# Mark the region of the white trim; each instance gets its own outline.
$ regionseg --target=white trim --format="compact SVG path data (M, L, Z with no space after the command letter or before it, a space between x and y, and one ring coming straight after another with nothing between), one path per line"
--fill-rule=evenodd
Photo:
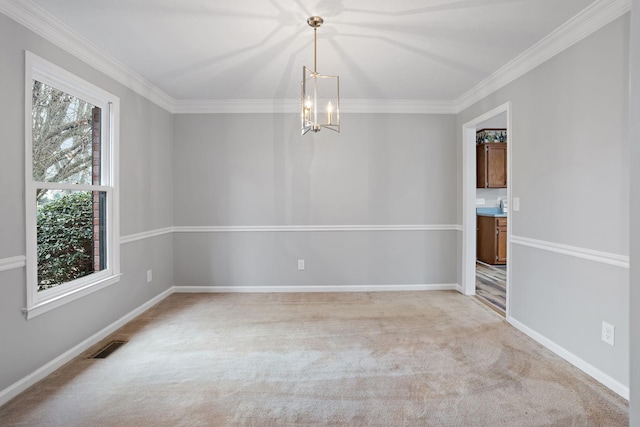
M593 261L620 267L628 269L630 265L630 257L623 255L589 249L546 241L517 236L511 236L510 243L530 247L552 252Z
M512 183L512 155L514 138L511 123L511 103L507 102L477 117L462 125L462 219L462 257L461 261L462 269L462 287L465 295L475 295L476 279L475 263L476 259L476 174L476 126L481 123L493 117L506 112L507 116L507 130L509 134L509 142L507 146L507 182ZM506 306L508 315L510 308L509 299L510 265L507 262L507 302ZM511 234L512 220L508 220L507 225L507 236ZM511 190L509 185L507 191L507 200L511 200ZM508 246L507 253L511 252Z
M37 261L37 204L28 197L24 197L25 209L25 241L26 249L25 253L26 257L25 270L26 302L27 308L35 304L36 292L35 285L37 282L37 273L35 265ZM32 171L33 163L32 136L32 106L34 67L33 61L40 58L25 50L25 88L24 103L25 113L24 117L25 123L25 142L24 146L25 152L25 179L24 183L26 195L36 195L35 190ZM30 260L33 260L34 266L29 266ZM41 69L47 67L37 66Z
M457 114L457 107L455 101L451 100L427 100L379 99L340 99L341 113L362 113L373 114L377 113L384 114Z
M318 225L302 226L183 226L169 227L131 234L120 237L120 244L125 244L171 233L206 233L229 232L297 232L304 231L308 232L327 231L438 231L462 231L462 225L446 224L444 225L344 225L322 226Z
M28 388L40 381L70 361L138 316L173 293L173 288L170 288L132 311L98 332L44 365L0 392L0 407Z
M33 2L28 0L7 0L0 2L0 12L7 16L96 69L166 110L171 112L174 100L139 74L98 47L74 30Z
M37 272L36 199L25 197L26 285L26 307L23 311L29 319L119 281L120 273L119 248L119 200L118 184L119 126L119 97L38 56L29 51L25 52L25 193L34 195L37 188L55 188L79 191L104 191L107 195L107 264L106 269L70 281L54 288L38 292L37 287ZM101 136L103 143L102 163L103 179L110 185L77 185L65 183L54 184L34 181L32 171L32 101L33 80L37 80L91 103L100 108L103 113L103 123L106 119L108 126L101 126Z
M206 114L227 113L231 114L262 113L299 113L300 101L296 99L279 100L257 99L229 99L225 100L178 100L174 101L172 112L176 114ZM457 109L454 101L410 100L341 99L341 114L349 113L388 114L457 114Z
M475 150L476 126L476 119L472 123L463 125L462 130L462 240L461 263L462 269L461 276L461 286L465 295L475 295L476 279L476 274L475 261L477 257L476 242L476 218L475 214L476 182L476 154Z
M173 227L174 232L180 233L227 232L309 232L326 231L330 232L347 231L456 231L462 228L458 225L452 224L446 224L442 225L304 225L274 226L179 226Z
M458 98L455 102L458 113L522 76L561 52L567 49L614 20L631 10L631 0L598 0L593 3L534 45L522 53Z
M247 99L243 100L235 99L217 100L212 99L208 100L174 100L172 112L175 114L221 114L226 113L230 114L255 113L297 113L300 102L299 100L280 100L258 99Z
M54 309L88 295L100 290L119 281L122 274L115 274L96 281L96 280L91 281L85 285L68 290L53 297L42 300L38 300L32 305L22 310L28 320Z
M37 189L54 190L83 191L93 191L108 192L113 190L110 186L99 185L85 184L66 183L62 182L58 183L54 182L36 182Z
M122 236L120 238L120 244L125 244L154 237L172 233L175 229L172 227L167 227L165 228L152 230L133 234Z
M2 0L0 4L0 12L65 50L76 57L169 112L178 114L207 113L297 113L300 100L233 99L229 100L175 100L143 77L99 48L61 21L30 0ZM456 114L503 87L574 44L631 10L631 0L597 0L544 38L455 100L391 100L345 99L341 101L343 113Z
M26 256L15 256L7 258L0 259L0 272L25 267L26 263Z
M112 196L110 202L108 199L107 214L111 216L113 220L109 225L108 234L109 232L108 242L112 244L111 268L115 275L120 273L120 247L119 243L120 231L120 135L120 105L119 98L115 97L109 104L108 114L110 115L108 134L112 142L110 147L111 151L109 155L109 177L112 188Z
M174 293L302 293L325 292L375 292L398 291L425 291L448 290L457 290L458 284L390 284L386 285L303 285L281 286L174 286Z
M543 335L533 330L512 317L508 316L507 321L513 326L546 348L562 358L607 387L625 399L629 400L630 392L629 387L623 384L582 359L551 340L547 338Z

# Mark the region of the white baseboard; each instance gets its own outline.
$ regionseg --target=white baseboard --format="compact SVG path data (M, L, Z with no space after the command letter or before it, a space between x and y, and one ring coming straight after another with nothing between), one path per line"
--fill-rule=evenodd
M0 407L39 381L43 379L106 337L173 293L173 288L170 288L132 311L98 332L67 351L38 369L0 392Z
M458 284L406 284L402 285L328 285L274 286L174 286L174 293L282 293L326 292L369 292L392 291L423 291L446 290L459 290Z
M554 353L584 372L622 397L629 400L630 392L629 387L621 383L585 361L544 336L528 327L512 317L508 317L507 321L513 326Z

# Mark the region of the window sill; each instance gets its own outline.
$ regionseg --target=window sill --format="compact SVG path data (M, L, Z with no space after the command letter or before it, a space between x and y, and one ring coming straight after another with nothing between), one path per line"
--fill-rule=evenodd
M26 316L27 320L31 319L61 306L90 294L95 292L119 281L122 274L117 274L92 283L91 283L58 296L41 302L31 307L23 309L22 311Z

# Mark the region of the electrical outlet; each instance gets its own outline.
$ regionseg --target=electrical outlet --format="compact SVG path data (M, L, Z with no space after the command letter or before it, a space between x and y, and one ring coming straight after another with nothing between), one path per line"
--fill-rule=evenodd
M514 197L513 200L513 205L512 207L513 211L519 211L520 209L520 201L519 197Z
M303 259L299 259L298 262L298 270L304 270L305 268L305 260Z
M485 205L485 199L483 198L476 198L476 204L477 206L481 206Z
M150 283L153 279L152 274L152 270L147 270L147 283Z
M602 324L602 340L606 343L612 346L614 346L615 340L615 327L612 325L608 323L603 321Z

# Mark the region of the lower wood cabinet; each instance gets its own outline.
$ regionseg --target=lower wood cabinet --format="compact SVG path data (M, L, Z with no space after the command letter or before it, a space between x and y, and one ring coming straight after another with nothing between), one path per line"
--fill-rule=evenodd
M506 264L507 260L507 217L477 216L477 259L488 264L498 265L499 264Z

